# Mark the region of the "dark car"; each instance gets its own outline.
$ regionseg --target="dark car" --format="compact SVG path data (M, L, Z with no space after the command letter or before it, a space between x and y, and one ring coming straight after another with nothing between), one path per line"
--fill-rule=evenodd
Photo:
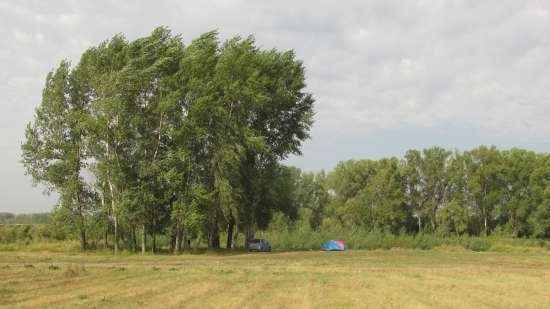
M271 246L269 242L267 240L263 239L254 239L249 242L248 250L252 252L252 251L261 252L270 252L271 250Z

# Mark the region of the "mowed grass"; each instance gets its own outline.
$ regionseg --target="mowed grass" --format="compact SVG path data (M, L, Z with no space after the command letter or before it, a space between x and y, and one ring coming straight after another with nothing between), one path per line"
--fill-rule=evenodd
M308 251L298 252L208 254L175 256L163 255L145 255L73 254L38 252L0 252L0 308L379 308L550 308L550 255L545 252L534 253L474 252L452 248L425 251L396 249L390 250L327 252Z

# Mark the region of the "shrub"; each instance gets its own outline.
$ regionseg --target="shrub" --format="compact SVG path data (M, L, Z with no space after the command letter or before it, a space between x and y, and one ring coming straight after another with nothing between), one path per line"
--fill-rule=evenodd
M413 235L402 233L398 235L392 234L378 230L368 231L358 229L354 230L346 230L336 227L329 230L321 230L317 231L307 228L300 227L296 229L291 228L280 231L271 230L258 232L256 237L268 239L271 243L274 250L280 249L285 250L292 249L315 250L320 249L324 242L331 239L340 239L346 242L349 249L367 249L365 250L400 248L427 250L439 247L462 247L468 250L479 252L492 250L492 247L497 245L518 248L546 248L542 251L550 249L550 242L536 239L509 238L498 236L483 237L469 236L440 236L433 234L419 234ZM502 250L497 247L496 250Z
M489 240L480 238L470 238L472 239L468 239L464 244L464 247L473 251L480 252L484 251L488 251L491 247Z

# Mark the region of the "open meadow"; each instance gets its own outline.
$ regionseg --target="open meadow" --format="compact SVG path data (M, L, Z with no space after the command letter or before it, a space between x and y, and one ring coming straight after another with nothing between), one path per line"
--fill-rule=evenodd
M548 251L520 252L472 252L460 248L449 247L430 250L408 250L404 249L334 252L303 251L248 254L243 252L170 255L124 255L114 256L107 253L68 253L17 251L0 251L0 308L352 308L514 308L533 309L550 308L550 255Z

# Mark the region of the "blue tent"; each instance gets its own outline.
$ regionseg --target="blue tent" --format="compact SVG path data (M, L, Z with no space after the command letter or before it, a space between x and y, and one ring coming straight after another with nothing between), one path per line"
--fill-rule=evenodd
M322 245L322 249L326 251L344 251L346 247L346 246L344 242L340 240L329 240Z

